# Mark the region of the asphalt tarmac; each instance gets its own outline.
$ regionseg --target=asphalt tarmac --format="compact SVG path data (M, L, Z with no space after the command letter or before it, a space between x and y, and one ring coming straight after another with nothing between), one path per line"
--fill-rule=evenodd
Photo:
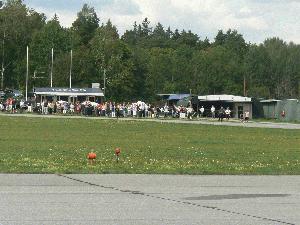
M151 224L158 225L191 225L195 224L214 225L263 225L300 224L300 176L195 176L173 175L82 175L8 174L0 174L0 225L90 225L94 224L147 225Z
M267 122L261 122L251 121L243 123L236 119L231 119L228 121L224 118L223 122L219 122L217 118L213 119L209 118L201 118L197 120L179 119L167 119L159 118L161 119L141 118L137 118L128 117L124 118L120 118L117 120L123 121L144 121L151 122L166 123L189 124L201 124L219 126L230 126L245 127L263 128L286 129L300 129L300 124L298 123ZM98 117L75 116L65 115L52 115L30 114L14 114L0 113L0 116L22 117L39 118L59 118L76 119L107 120L116 120L118 118Z

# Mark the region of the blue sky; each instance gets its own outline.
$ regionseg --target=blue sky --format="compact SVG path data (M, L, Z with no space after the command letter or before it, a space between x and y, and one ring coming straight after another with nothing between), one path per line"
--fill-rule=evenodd
M34 8L36 11L45 13L49 19L56 13L59 17L61 24L68 28L76 18L77 13L85 2L94 7L101 22L106 22L109 18L117 28L121 35L126 29L130 29L136 20L139 24L146 16L151 22L152 27L158 22L162 23L164 27L170 26L173 30L176 28L190 30L199 35L201 39L207 37L212 41L218 30L237 29L244 37L247 42L256 43L260 43L267 38L276 36L281 38L288 42L292 41L300 45L300 0L24 0L25 4L30 8Z

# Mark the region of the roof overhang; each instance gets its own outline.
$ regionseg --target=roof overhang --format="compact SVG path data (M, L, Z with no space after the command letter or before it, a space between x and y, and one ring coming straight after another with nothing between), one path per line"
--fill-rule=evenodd
M228 95L207 95L205 96L198 96L198 100L203 101L215 101L232 102L252 102L251 99L252 98L240 96Z
M281 100L272 99L268 99L266 100L262 100L259 102L264 103L269 103L276 102L280 102Z
M100 88L95 88L36 88L34 93L37 95L56 96L69 96L73 97L80 96L92 96L103 97L104 95Z

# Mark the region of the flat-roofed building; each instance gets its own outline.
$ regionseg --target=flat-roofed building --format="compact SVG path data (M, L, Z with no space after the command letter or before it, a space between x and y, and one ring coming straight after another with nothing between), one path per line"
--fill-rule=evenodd
M54 88L44 87L42 88L35 88L34 94L36 95L37 101L43 102L42 101L46 98L47 100L52 99L50 100L57 101L62 100L70 102L83 101L95 101L100 100L105 96L100 88Z
M247 111L249 112L250 118L252 118L252 101L250 97L237 96L233 95L221 94L223 95L208 95L198 96L192 100L193 104L199 104L195 107L199 108L203 106L205 109L205 114L210 117L210 110L213 104L214 108L215 106L216 112L222 107L225 108L229 107L231 111L231 117L234 118L238 118L242 115Z

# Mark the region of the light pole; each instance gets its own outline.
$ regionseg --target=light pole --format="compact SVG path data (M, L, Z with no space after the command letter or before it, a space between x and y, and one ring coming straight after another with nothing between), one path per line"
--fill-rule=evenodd
M1 75L1 88L3 91L4 85L4 69L5 71L4 62L4 54L5 38L5 28L3 25L3 31L4 29L3 33L2 48L2 60ZM0 1L0 10L2 10L4 6L3 1ZM5 20L5 17L4 18ZM4 22L5 24L5 21Z
M103 92L104 97L105 96L106 82L106 69L104 69L104 79Z
M26 53L27 57L26 74L26 81L25 88L26 90L25 95L26 97L25 98L27 102L28 98L28 82L29 68L29 48L27 45L27 49Z
M4 54L5 38L5 31L4 31L2 43L2 60L1 75L1 89L5 88L4 87L4 69L5 71L4 64Z
M69 80L69 88L72 88L72 71L73 57L73 53L71 48L70 57L70 65Z
M52 89L53 83L53 59L54 51L52 47L51 54L51 64L50 79L50 85Z

